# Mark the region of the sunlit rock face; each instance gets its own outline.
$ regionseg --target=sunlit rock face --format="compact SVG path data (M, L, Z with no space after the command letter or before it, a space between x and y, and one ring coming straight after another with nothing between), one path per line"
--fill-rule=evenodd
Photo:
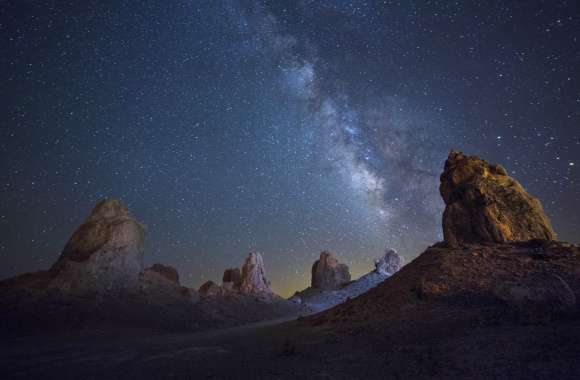
M350 282L351 276L347 264L339 263L332 252L323 251L320 255L320 259L314 262L312 269L312 275L311 284L312 288L328 290L338 289Z
M391 275L401 269L404 264L404 260L395 250L391 249L386 249L384 254L379 258L375 260L375 271L380 274L385 275Z
M76 293L93 292L107 292L128 289L136 289L139 285L139 277L143 267L143 245L145 234L145 229L141 224L130 216L128 209L123 203L115 199L107 199L98 203L87 219L74 233L67 244L58 260L51 269L54 278L50 285L65 291Z
M469 156L457 151L452 151L447 160L441 177L440 192L446 205L443 217L443 230L445 241L451 246L460 246L464 244L483 243L499 243L513 241L524 241L535 239L554 240L556 236L540 202L526 191L519 182L509 176L503 166L491 164L475 156Z
M242 269L242 275L240 288L240 292L246 294L272 294L272 291L270 287L270 281L265 276L265 271L263 259L261 254L252 252L246 259Z

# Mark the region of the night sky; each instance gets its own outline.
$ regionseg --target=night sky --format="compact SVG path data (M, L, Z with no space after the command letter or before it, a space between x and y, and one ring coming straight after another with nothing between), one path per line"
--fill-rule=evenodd
M442 237L440 224L443 205L438 192L438 178L449 150L455 148L501 164L543 203L561 240L580 242L580 4L576 1L217 1L51 1L0 1L0 104L0 278L49 267L57 258L66 241L100 198L117 197L127 203L135 217L147 226L146 263L160 262L177 267L186 286L197 286L209 279L220 280L224 268L241 265L249 250L262 252L274 290L286 296L310 283L310 266L322 249L332 250L350 266L354 277L368 271L385 247L395 248L409 260Z

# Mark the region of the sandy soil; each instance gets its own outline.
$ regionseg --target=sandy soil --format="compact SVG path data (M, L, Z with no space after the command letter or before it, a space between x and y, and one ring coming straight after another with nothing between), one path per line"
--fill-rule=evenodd
M0 352L0 377L4 379L147 379L174 378L209 379L377 379L385 378L402 379L444 378L497 379L529 378L534 379L573 379L580 375L580 364L576 358L580 349L580 321L570 321L556 325L515 325L487 326L475 324L438 326L434 325L431 336L406 330L384 330L382 335L362 330L352 336L339 335L304 322L276 320L203 333L142 335L135 331L131 334L114 336L104 333L98 333L19 338L2 341Z

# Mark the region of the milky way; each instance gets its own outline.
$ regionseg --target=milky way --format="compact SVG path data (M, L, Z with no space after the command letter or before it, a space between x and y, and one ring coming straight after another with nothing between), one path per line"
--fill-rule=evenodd
M256 2L231 0L220 2L176 2L103 4L46 2L4 2L1 7L2 105L0 157L0 276L47 268L99 198L120 197L148 228L146 261L175 265L187 285L196 286L209 279L218 280L224 268L239 265L249 250L262 251L274 289L286 295L308 283L310 266L321 250L332 250L351 267L355 277L370 269L373 259L387 247L395 248L409 260L441 237L442 202L438 193L438 177L450 148L460 149L502 164L533 194L540 197L562 240L578 241L580 196L580 8L570 2L450 2L332 1Z

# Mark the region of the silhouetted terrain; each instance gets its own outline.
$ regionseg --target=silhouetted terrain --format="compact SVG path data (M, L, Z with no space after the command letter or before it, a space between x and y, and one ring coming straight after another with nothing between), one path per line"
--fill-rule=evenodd
M557 241L539 201L531 196L502 167L453 151L445 165L441 188L447 206L443 219L446 241L431 246L410 263L363 294L320 313L294 319L305 312L297 301L289 302L272 295L264 275L261 255L249 255L242 271L227 269L223 285L209 284L200 302L189 289L179 286L177 272L159 265L134 278L139 287L96 288L83 293L64 291L60 279L56 288L51 285L55 275L52 271L25 275L0 283L0 306L2 313L1 377L29 379L128 378L151 379L163 378L284 379L304 378L361 379L399 378L404 379L460 378L481 379L571 379L580 377L580 312L577 300L580 294L580 247ZM313 267L313 287L296 296L317 300L309 292L341 292L353 285L347 267L325 252ZM399 268L401 261L396 254L387 252L375 271ZM216 328L252 322L263 322L221 330ZM244 294L242 284L254 290Z

